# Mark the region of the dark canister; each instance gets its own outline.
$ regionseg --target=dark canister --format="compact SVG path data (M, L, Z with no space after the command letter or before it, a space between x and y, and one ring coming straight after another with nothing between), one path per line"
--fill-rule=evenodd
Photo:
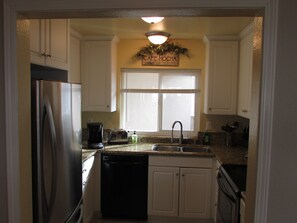
M103 142L103 124L101 123L87 123L88 131L88 148L93 149L100 149L104 147Z

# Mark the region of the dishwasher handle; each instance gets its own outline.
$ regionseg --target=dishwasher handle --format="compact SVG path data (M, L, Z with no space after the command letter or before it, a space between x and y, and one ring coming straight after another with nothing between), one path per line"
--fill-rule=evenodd
M147 165L147 163L143 162L129 162L115 161L104 161L105 164L116 165Z
M102 157L102 161L105 162L113 162L126 163L130 163L139 162L148 163L148 156L146 155L129 156L125 155L113 155L107 154L109 155L103 154Z

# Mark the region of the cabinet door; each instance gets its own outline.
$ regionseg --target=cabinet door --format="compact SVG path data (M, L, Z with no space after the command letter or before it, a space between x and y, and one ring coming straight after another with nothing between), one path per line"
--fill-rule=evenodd
M151 215L176 216L178 216L178 200L179 168L177 167L165 167L149 166L149 174L148 197L148 214Z
M82 74L82 85L83 107L83 111L101 111L108 112L115 111L116 107L115 103L116 99L115 88L115 80L114 76L115 72L113 69L114 65L113 56L113 46L111 41L83 41L83 45Z
M212 169L187 168L180 168L180 197L179 212L180 210L179 217L206 218L210 218L210 212L211 208L210 204L211 200L211 191L212 187L211 183L211 179Z
M68 80L73 83L79 83L81 82L80 73L80 66L81 56L80 58L81 52L80 48L81 50L80 38L75 36L76 35L71 35L70 38L70 67L69 71Z
M205 89L206 89L204 112L207 114L211 114L232 115L237 114L237 93L238 59L238 41L209 41L207 44L207 48L206 81Z
M47 32L46 38L47 54L46 65L48 66L62 69L67 70L69 69L69 37L70 39L69 30L69 21L66 19L54 19L50 20L46 20L46 34Z
M30 19L30 51L31 63L37 64L40 65L45 65L45 61L46 57L45 56L46 52L45 39L45 20L36 19L32 19L31 21Z
M253 54L253 32L251 32L244 38L240 41L240 50L239 71L239 79L238 100L238 115L248 118L250 118L251 95L252 79Z
M30 21L30 43L31 63L46 66L67 70L69 69L69 21L66 19L51 19L53 20L45 19L35 19Z
M94 204L93 206L94 200L94 193L95 189L93 185L94 183L94 170L92 170L88 179L87 185L86 186L85 191L83 195L83 222L91 222L92 218L94 214Z

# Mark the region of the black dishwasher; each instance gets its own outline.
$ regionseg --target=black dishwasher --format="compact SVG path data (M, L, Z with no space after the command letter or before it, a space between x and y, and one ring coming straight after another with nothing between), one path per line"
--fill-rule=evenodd
M148 155L124 155L106 154L102 154L101 171L101 210L103 219L112 217L117 218L146 219L147 219L147 204L148 170Z

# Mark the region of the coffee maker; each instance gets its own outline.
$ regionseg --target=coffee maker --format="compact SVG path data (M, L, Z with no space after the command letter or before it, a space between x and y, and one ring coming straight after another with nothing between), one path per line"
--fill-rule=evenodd
M87 123L88 131L88 148L93 149L101 149L104 147L103 142L103 124L101 123Z

